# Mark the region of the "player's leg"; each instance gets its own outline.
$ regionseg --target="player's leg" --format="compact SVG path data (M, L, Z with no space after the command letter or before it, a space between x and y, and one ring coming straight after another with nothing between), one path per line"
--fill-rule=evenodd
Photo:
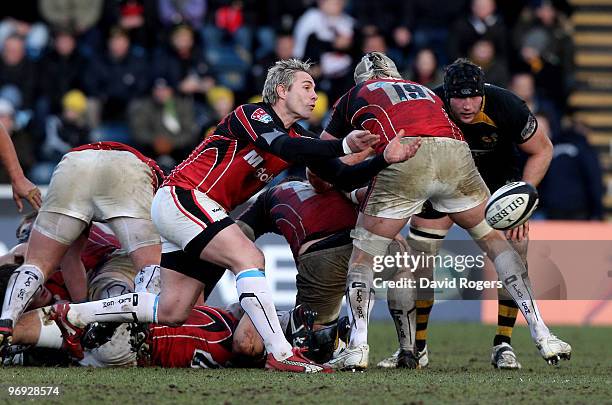
M24 264L15 271L9 280L0 318L0 337L9 336L13 325L19 318L42 287L46 279L59 265L70 244L76 240L88 224L84 221L65 215L52 212L40 211L29 239L28 248L24 260Z
M160 237L151 219L122 217L116 217L107 220L108 224L115 234L120 242L123 249L127 251L135 269L138 271L137 277L151 285L159 285L159 266L161 259L161 244Z
M187 254L229 269L236 275L236 286L241 304L262 337L269 355L267 366L280 370L309 372L322 370L322 367L315 367L292 348L285 338L276 315L276 310L265 278L263 253L244 234L230 218L222 207L202 193L173 187L163 187L156 195L152 208L154 222L164 239L178 246Z
M306 252L298 257L296 283L297 290L296 305L304 304L317 314L314 321L314 329L330 325L336 322L341 311L342 301L345 292L348 267L349 260L352 252L352 244L348 243L340 246ZM351 239L346 232L347 241Z
M380 218L360 213L356 228L352 233L353 241L353 251L350 259L346 287L346 297L351 328L350 338L347 348L337 354L329 363L332 367L343 370L366 369L368 365L369 350L368 341L368 328L369 316L374 303L373 269L375 257L382 258L387 254L389 244L406 223L408 219L396 219Z
M406 240L412 255L425 257L438 255L443 240L453 223L447 215L434 210L430 203L426 202L423 207L421 213L411 216L409 230ZM415 354L421 368L427 367L429 363L426 345L427 339L427 331L429 316L434 302L433 291L429 289L419 289L416 302L416 321ZM433 279L433 269L431 265L432 261L419 261L420 265L414 272L415 279ZM384 368L393 368L397 366L398 350L394 355L381 361L378 366ZM390 313L393 314L392 302L396 300L388 300ZM399 300L407 300L406 296L399 296ZM400 302L400 305L406 306L408 304Z
M495 368L504 369L520 369L521 365L518 360L511 343L512 333L519 310L517 305L504 287L498 290L498 318L496 332L493 340L493 344L491 356L491 363ZM526 239L520 242L509 241L511 245L519 254L526 268L527 268L527 252L528 240ZM494 265L488 258L485 262L485 271L494 270Z
M416 310L417 288L407 285L408 282L415 282L415 275L410 267L405 266L400 261L392 268L393 272L390 279L396 283L395 287L387 286L387 300L388 308L395 325L399 344L399 348L396 359L396 366L399 368L417 368L418 364L415 352L416 324ZM389 246L387 255L392 257L408 255L409 251L408 246L402 238L401 242L395 239Z
M155 192L151 177L151 168L131 153L126 151L109 151L100 155L99 176L97 187L98 194L93 197L93 203L95 207L95 218L106 221L120 242L123 249L127 251L137 272L142 272L142 278L157 277L151 282L159 284L159 267L161 256L161 243L159 233L152 221L151 216L152 203Z
M475 165L466 143L454 143L449 141L445 145L441 145L437 169L444 182L453 187L443 189L431 199L433 208L441 212L446 212L454 222L465 229L493 262L499 279L520 309L529 325L531 334L542 356L550 363L556 362L561 358L570 358L571 346L552 335L543 321L533 294L527 275L525 266L520 256L510 245L504 236L490 227L484 218L485 207L489 192ZM452 173L452 176L442 176L447 172Z
M515 302L529 325L531 335L542 356L550 363L555 363L560 359L568 359L571 355L571 346L552 335L543 320L533 294L527 275L526 269L520 256L510 245L502 234L492 229L484 220L484 214L485 202L478 206L463 212L450 214L451 218L460 226L465 228L493 262L500 280L509 294Z

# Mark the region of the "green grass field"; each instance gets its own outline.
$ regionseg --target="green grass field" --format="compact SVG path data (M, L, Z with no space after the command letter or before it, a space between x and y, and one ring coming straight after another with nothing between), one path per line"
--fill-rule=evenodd
M612 404L612 328L555 327L554 332L572 344L574 351L572 360L557 367L548 366L539 356L529 337L527 329L522 327L515 331L513 343L523 367L520 371L497 371L489 365L490 348L494 327L475 324L433 324L430 329L430 368L423 370L379 370L372 368L364 373L337 373L329 375L302 375L266 372L262 370L122 369L50 368L0 368L0 401L8 403L22 402L23 398L8 397L7 386L60 386L60 396L44 397L45 402L68 404L129 403L159 404L172 403L270 404L291 403L330 404L339 403L361 404L380 403L390 404L399 403L552 403ZM394 350L395 333L391 322L372 325L370 336L371 350L370 359L371 367Z

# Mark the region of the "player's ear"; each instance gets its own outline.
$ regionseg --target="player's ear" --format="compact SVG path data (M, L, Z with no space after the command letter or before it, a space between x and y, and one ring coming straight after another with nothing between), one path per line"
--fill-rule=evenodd
M276 91L278 95L279 99L286 99L287 93L289 88L282 84L278 84L276 88Z

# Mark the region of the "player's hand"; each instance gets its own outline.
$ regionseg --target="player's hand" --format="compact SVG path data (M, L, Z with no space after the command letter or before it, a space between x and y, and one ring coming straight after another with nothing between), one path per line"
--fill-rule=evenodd
M511 229L506 231L505 234L507 240L515 242L520 242L528 238L529 234L529 220L523 224Z
M380 136L376 134L372 134L369 130L352 130L346 138L347 143L349 147L353 153L360 152L368 148L376 145L380 141Z
M19 212L23 211L23 203L21 199L24 198L31 204L34 209L38 211L42 203L42 198L40 190L30 181L25 177L18 179L12 183L13 194L13 198L17 206Z
M402 128L386 147L383 153L385 161L390 164L402 162L409 159L415 155L420 147L421 143L421 138L414 138L414 140L409 140L412 139L404 136L404 131Z

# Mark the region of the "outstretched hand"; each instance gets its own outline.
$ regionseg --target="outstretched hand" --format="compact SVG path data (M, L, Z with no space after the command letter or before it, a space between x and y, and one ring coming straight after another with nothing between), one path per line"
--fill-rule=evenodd
M390 164L403 162L413 157L417 152L421 144L421 138L415 138L411 142L409 137L404 136L404 131L402 128L386 147L383 153L385 161Z
M352 130L345 139L347 143L353 153L360 152L370 147L374 147L380 140L380 136L376 134L372 134L369 130Z

